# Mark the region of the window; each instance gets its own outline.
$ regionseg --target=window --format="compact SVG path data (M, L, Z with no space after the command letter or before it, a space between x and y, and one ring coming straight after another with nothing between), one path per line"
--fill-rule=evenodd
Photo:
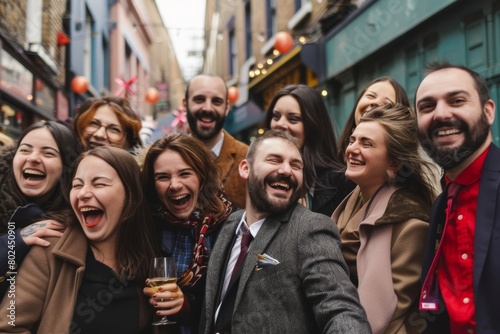
M304 19L312 13L312 4L310 0L295 0L295 14L290 19L287 24L287 29L292 30L298 26Z
M3 48L0 52L0 61L1 59L0 68L1 71L0 76L0 87L26 101L31 101L32 97L33 79L32 73L28 70L5 50Z
M465 32L466 56L467 66L474 70L485 66L487 57L486 48L486 35L485 22L481 12L477 12L468 16L465 20Z
M494 36L500 36L500 1L496 1L493 8L494 26ZM493 48L495 48L495 53L496 59L492 61L497 64L500 63L500 43L494 43Z
M49 114L53 114L56 109L55 102L55 91L49 87L41 80L37 78L35 81L35 104L41 109L45 111Z
M277 29L276 10L276 0L266 0L266 34L267 40L268 40L277 33Z
M128 80L131 76L132 72L132 65L133 67L132 60L132 50L128 43L126 41L125 44L125 61L124 74L125 78L123 78Z
M93 65L95 63L94 54L96 48L95 45L95 22L88 9L87 8L86 15L85 36L84 45L83 66L84 64L83 72L83 76L89 78L90 83L95 86L96 83L94 82L95 78Z
M426 65L430 64L439 60L438 55L438 43L439 39L437 33L434 33L427 36L423 39L423 55L424 65Z
M310 1L308 0L295 0L295 12L298 12L301 8L302 7L307 3Z
M406 64L406 89L409 95L412 96L418 85L420 81L419 74L419 66L417 46L414 45L406 50L405 60Z
M246 47L246 59L249 59L252 55L252 35L251 14L251 3L249 0L245 5L245 27Z
M229 60L230 58L229 67L229 73L231 77L235 77L236 76L236 72L238 68L237 53L237 43L235 34L235 30L234 28L229 31Z
M103 60L103 64L110 64L109 47L106 39L103 36L102 40ZM103 83L102 83L104 87L110 87L110 77L109 72L110 71L106 70L103 73Z

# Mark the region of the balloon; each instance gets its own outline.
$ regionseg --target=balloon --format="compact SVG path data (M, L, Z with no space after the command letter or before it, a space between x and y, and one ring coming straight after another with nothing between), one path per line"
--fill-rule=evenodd
M277 33L275 38L274 47L277 50L282 54L289 52L293 47L295 43L291 34L287 32L283 31Z
M230 103L234 103L238 100L239 96L239 92L237 87L231 86L233 87L229 87L228 92L228 100Z
M71 82L71 88L74 92L78 94L82 94L86 92L88 89L89 84L87 79L83 76L77 76L73 78Z
M145 95L145 99L148 103L152 104L156 104L158 102L159 98L159 93L157 89L153 87L149 88L148 88Z

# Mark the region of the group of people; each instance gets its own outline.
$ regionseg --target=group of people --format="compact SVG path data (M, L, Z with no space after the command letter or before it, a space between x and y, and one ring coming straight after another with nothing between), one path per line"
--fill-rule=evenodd
M466 67L444 64L431 66L416 91L414 109L404 89L391 77L380 77L362 89L338 142L320 93L306 85L293 85L282 88L271 101L263 121L269 130L248 146L222 129L229 110L225 82L215 75L197 75L188 85L184 99L191 135L172 133L143 148L139 135L140 121L126 100L116 97L89 99L76 111L72 131L58 122L38 122L27 129L15 144L1 149L0 258L1 315L0 332L74 333L107 332L133 333L150 332L152 316L167 316L177 322L174 328L180 333L500 333L500 319L495 317L500 301L500 264L495 255L500 245L500 228L496 214L498 199L500 154L490 134L496 110L484 79ZM148 287L148 260L156 256L173 256L178 267L178 281L155 288Z

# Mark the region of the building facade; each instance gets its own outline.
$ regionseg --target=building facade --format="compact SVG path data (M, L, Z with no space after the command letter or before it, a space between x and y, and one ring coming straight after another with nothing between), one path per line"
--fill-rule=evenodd
M18 0L1 0L0 5L0 131L15 139L26 127L39 120L70 120L76 108L89 97L119 95L129 99L133 108L141 118L169 112L181 103L185 87L171 42L154 0ZM71 81L77 76L83 76L89 83L87 92L75 92L71 90ZM160 93L160 100L154 105L145 100L147 89L156 87ZM130 82L130 91L125 86L126 82Z
M271 0L221 1L211 0L207 10L206 30L211 32L207 39L207 52L204 71L217 73L226 79L228 86L238 86L240 96L226 122L226 129L241 139L247 141L263 131L260 125L264 112L276 92L285 86L291 84L304 84L314 87L319 87L324 68L323 36L325 31L339 22L339 18L355 8L355 1L293 0ZM289 51L281 53L274 47L278 33L285 31L291 34L295 43Z
M39 120L46 119L52 120L68 118L68 101L65 91L65 69L66 49L60 38L63 31L63 19L66 8L66 0L54 0L50 1L34 0L4 1L0 2L0 131L13 138L17 138L25 127Z
M358 93L366 83L379 76L390 75L403 85L412 101L416 89L424 74L426 64L437 61L445 61L466 66L476 71L486 78L489 85L492 99L500 103L500 1L482 0L473 1L455 0L417 1L411 2L400 0L380 0L366 2L355 11L338 27L325 38L325 77L323 83L325 88L332 93L328 95L329 108L337 131L341 128L352 108ZM497 114L492 130L495 143L500 144L500 134L499 115Z
M410 1L404 0L271 0L221 1L211 0L211 24L206 27L211 33L207 41L206 71L212 71L224 77L229 85L236 85L240 92L240 98L235 105L233 116L229 118L227 127L237 135L245 137L253 136L258 128L258 117L253 116L252 110L256 107L263 111L276 91L284 85L302 83L318 89L324 97L331 117L335 132L340 133L360 91L368 82L382 75L392 76L405 87L411 99L424 74L426 64L435 61L446 61L467 66L477 71L488 80L493 100L500 101L499 85L500 37L500 1L488 0L469 1L463 0ZM294 38L295 44L291 50L283 55L274 53L274 37L277 31L289 31ZM500 127L497 119L492 127L495 143L500 144Z

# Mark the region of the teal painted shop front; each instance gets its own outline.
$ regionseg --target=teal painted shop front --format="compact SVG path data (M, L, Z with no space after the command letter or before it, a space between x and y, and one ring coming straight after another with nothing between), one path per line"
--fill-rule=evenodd
M381 0L369 1L337 29L327 36L325 47L326 86L331 93L327 101L336 132L340 132L354 104L358 93L368 82L382 75L392 76L406 89L412 101L416 87L423 77L426 64L435 61L445 61L470 67L485 77L489 83L492 99L500 106L500 1L479 0L475 1L445 0ZM497 107L496 119L492 129L495 143L500 146L500 115Z

